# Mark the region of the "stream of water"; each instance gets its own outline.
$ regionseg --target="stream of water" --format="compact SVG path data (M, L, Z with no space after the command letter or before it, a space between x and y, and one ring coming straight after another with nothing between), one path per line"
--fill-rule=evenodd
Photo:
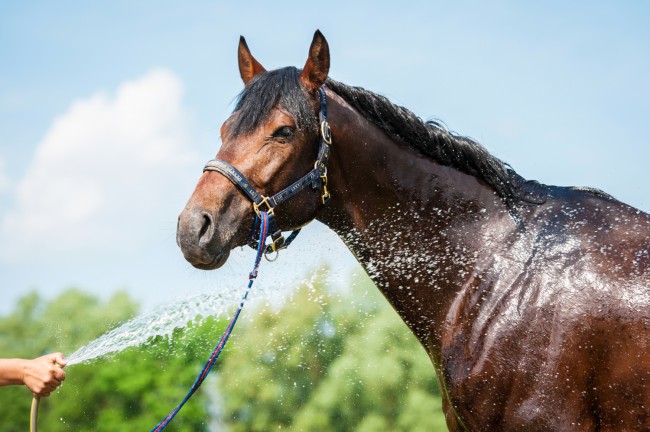
M129 347L145 344L152 338L158 336L171 337L175 328L181 328L200 317L212 316L217 317L230 311L239 303L240 293L232 291L224 295L219 293L205 294L198 294L156 309L150 312L135 318L108 332L79 349L67 357L68 365L80 364L105 355L119 352Z
M236 276L231 283L222 279L219 287L210 286L210 292L195 294L160 307L137 317L106 333L67 356L68 365L84 363L103 356L119 352L130 347L146 344L155 336L171 337L175 328L183 328L200 317L225 317L234 312L246 290L243 283L237 288L227 289L226 286L236 286ZM270 266L265 269L264 283L257 282L253 288L254 298L280 305L286 296L299 284L312 284L319 272L312 272L292 278L287 277L280 267L274 272ZM297 268L307 268L303 257L308 256L303 249L297 247L285 251L285 259ZM334 284L338 283L344 286L353 266L342 266L335 271L328 273L328 280ZM230 262L234 262L237 274L247 274L250 253L237 261L238 255L231 257Z

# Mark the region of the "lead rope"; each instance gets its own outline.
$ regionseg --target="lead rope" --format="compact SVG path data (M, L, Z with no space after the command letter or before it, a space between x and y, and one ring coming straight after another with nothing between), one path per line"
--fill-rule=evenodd
M267 213L262 211L259 216L260 222L260 236L253 268L249 275L249 281L248 285L237 310L205 365L187 394L174 410L173 410L159 423L150 432L158 432L163 430L170 422L200 386L214 365L228 340L247 298L257 274L259 265L265 249L265 241L268 234L269 217Z

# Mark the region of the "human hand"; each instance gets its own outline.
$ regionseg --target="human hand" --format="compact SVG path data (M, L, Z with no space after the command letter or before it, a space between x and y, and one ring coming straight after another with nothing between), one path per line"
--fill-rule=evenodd
M65 380L66 375L62 368L67 365L67 361L63 357L62 353L51 353L32 360L25 360L23 382L36 396L47 397Z

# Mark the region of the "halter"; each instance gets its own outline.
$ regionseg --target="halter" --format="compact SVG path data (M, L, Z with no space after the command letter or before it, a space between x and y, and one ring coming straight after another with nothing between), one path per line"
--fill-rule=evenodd
M276 206L292 197L309 185L314 189L322 188L321 200L323 204L327 204L331 198L327 188L327 165L330 155L330 146L332 142L331 132L327 118L327 98L324 84L319 88L320 98L320 108L319 115L320 127L318 155L313 169L300 179L272 196L265 196L257 192L248 179L238 170L229 163L218 159L210 160L202 171L214 171L222 174L241 190L252 202L256 217L250 239L249 246L257 250L259 243L256 239L259 233L261 212L267 213L269 218L268 226L272 242L264 248L264 253L267 258L269 254L287 248L300 232L300 228L295 230L285 239L276 223L274 211ZM259 241L265 241L261 237Z

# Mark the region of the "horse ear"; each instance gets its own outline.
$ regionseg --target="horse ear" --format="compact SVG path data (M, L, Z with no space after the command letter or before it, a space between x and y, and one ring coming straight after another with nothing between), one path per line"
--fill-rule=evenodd
M267 71L252 55L243 36L240 36L238 51L238 59L240 75L245 85L255 76L260 73Z
M310 48L308 58L304 67L303 67L300 80L310 93L320 87L326 80L329 72L330 62L329 46L323 34L318 30L316 30Z

